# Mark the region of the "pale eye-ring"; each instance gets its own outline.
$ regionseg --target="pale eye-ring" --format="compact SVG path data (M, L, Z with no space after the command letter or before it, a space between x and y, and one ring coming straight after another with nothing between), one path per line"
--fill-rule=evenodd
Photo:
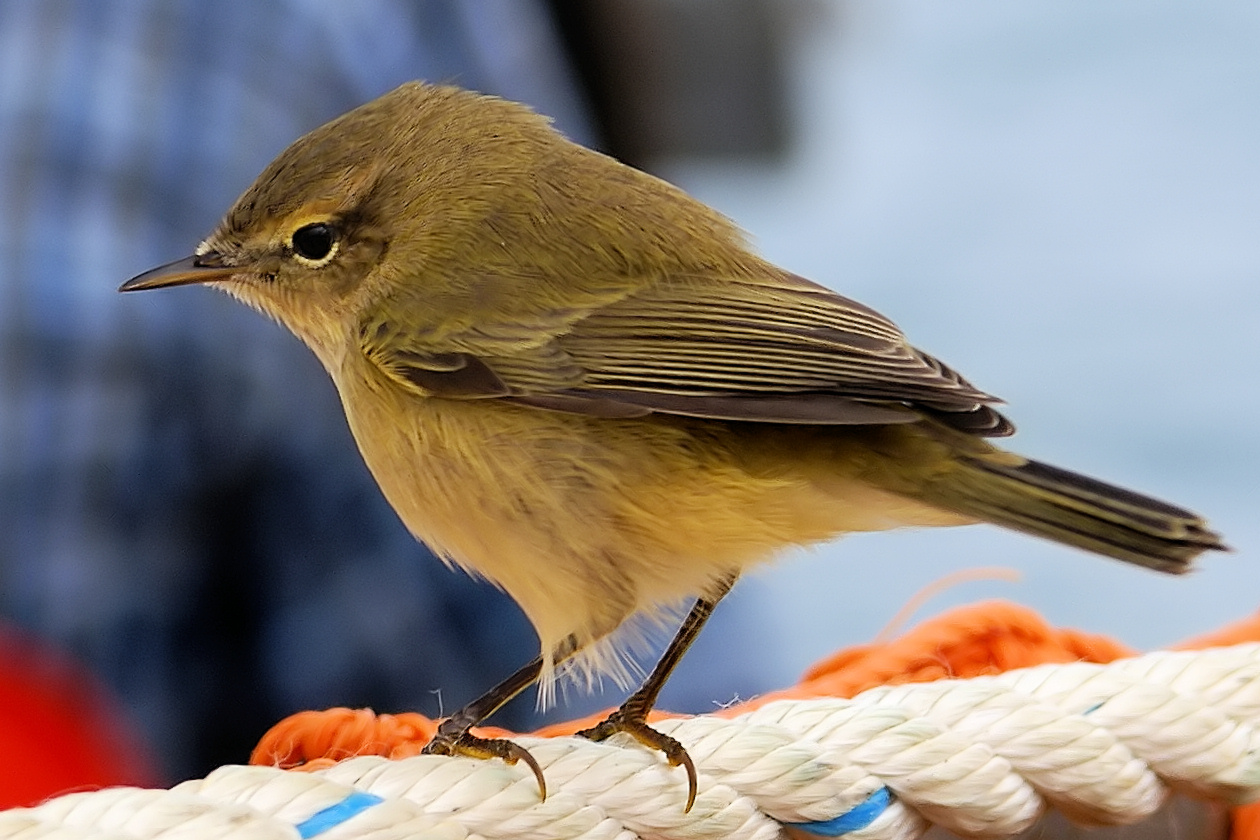
M337 229L326 222L316 222L299 227L292 235L291 244L294 255L303 262L316 267L326 264L336 252L338 243Z

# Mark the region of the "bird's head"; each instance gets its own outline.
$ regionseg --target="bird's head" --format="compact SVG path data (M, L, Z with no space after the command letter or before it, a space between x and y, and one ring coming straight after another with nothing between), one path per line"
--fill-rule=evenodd
M191 256L138 275L121 286L121 292L199 283L216 287L272 316L300 337L327 362L326 352L338 352L374 301L388 295L435 301L461 280L453 266L468 266L470 253L484 252L481 240L493 233L485 220L499 212L515 184L529 184L504 172L515 165L528 166L531 150L553 141L546 121L521 106L459 90L411 83L352 111L296 140L262 172Z

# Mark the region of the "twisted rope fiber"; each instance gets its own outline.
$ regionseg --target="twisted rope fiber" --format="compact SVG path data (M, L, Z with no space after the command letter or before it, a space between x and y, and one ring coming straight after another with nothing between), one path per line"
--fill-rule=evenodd
M712 716L658 721L657 726L686 744L700 771L700 794L691 813L682 813L687 782L655 753L637 747L564 738L518 738L544 768L552 793L541 803L530 771L498 762L429 756L393 760L363 755L305 774L258 766L229 766L166 791L123 788L63 796L37 807L0 813L0 838L321 838L386 838L576 840L630 840L637 837L771 840L788 830L842 838L913 838L935 824L964 836L1001 839L1027 829L1052 805L1082 823L1128 824L1154 813L1174 791L1236 804L1260 797L1260 644L1250 643L1193 652L1160 652L1103 665L1084 663L1037 666L993 676L875 688L852 699L781 700L727 720Z

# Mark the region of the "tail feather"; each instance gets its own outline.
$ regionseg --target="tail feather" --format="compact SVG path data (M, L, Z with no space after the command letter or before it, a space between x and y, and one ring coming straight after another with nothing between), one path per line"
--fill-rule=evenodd
M1209 529L1205 521L1191 511L1104 482L1032 460L1016 465L963 456L947 481L936 482L925 489L924 500L941 507L1030 534L1169 573L1184 573L1198 554L1210 549L1227 550L1219 535Z

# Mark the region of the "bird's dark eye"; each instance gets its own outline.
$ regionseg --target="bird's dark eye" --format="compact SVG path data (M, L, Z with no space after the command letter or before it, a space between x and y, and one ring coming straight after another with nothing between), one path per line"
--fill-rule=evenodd
M304 259L318 262L326 259L331 253L336 243L336 231L330 224L320 222L305 225L297 229L292 236L292 247L295 254Z

